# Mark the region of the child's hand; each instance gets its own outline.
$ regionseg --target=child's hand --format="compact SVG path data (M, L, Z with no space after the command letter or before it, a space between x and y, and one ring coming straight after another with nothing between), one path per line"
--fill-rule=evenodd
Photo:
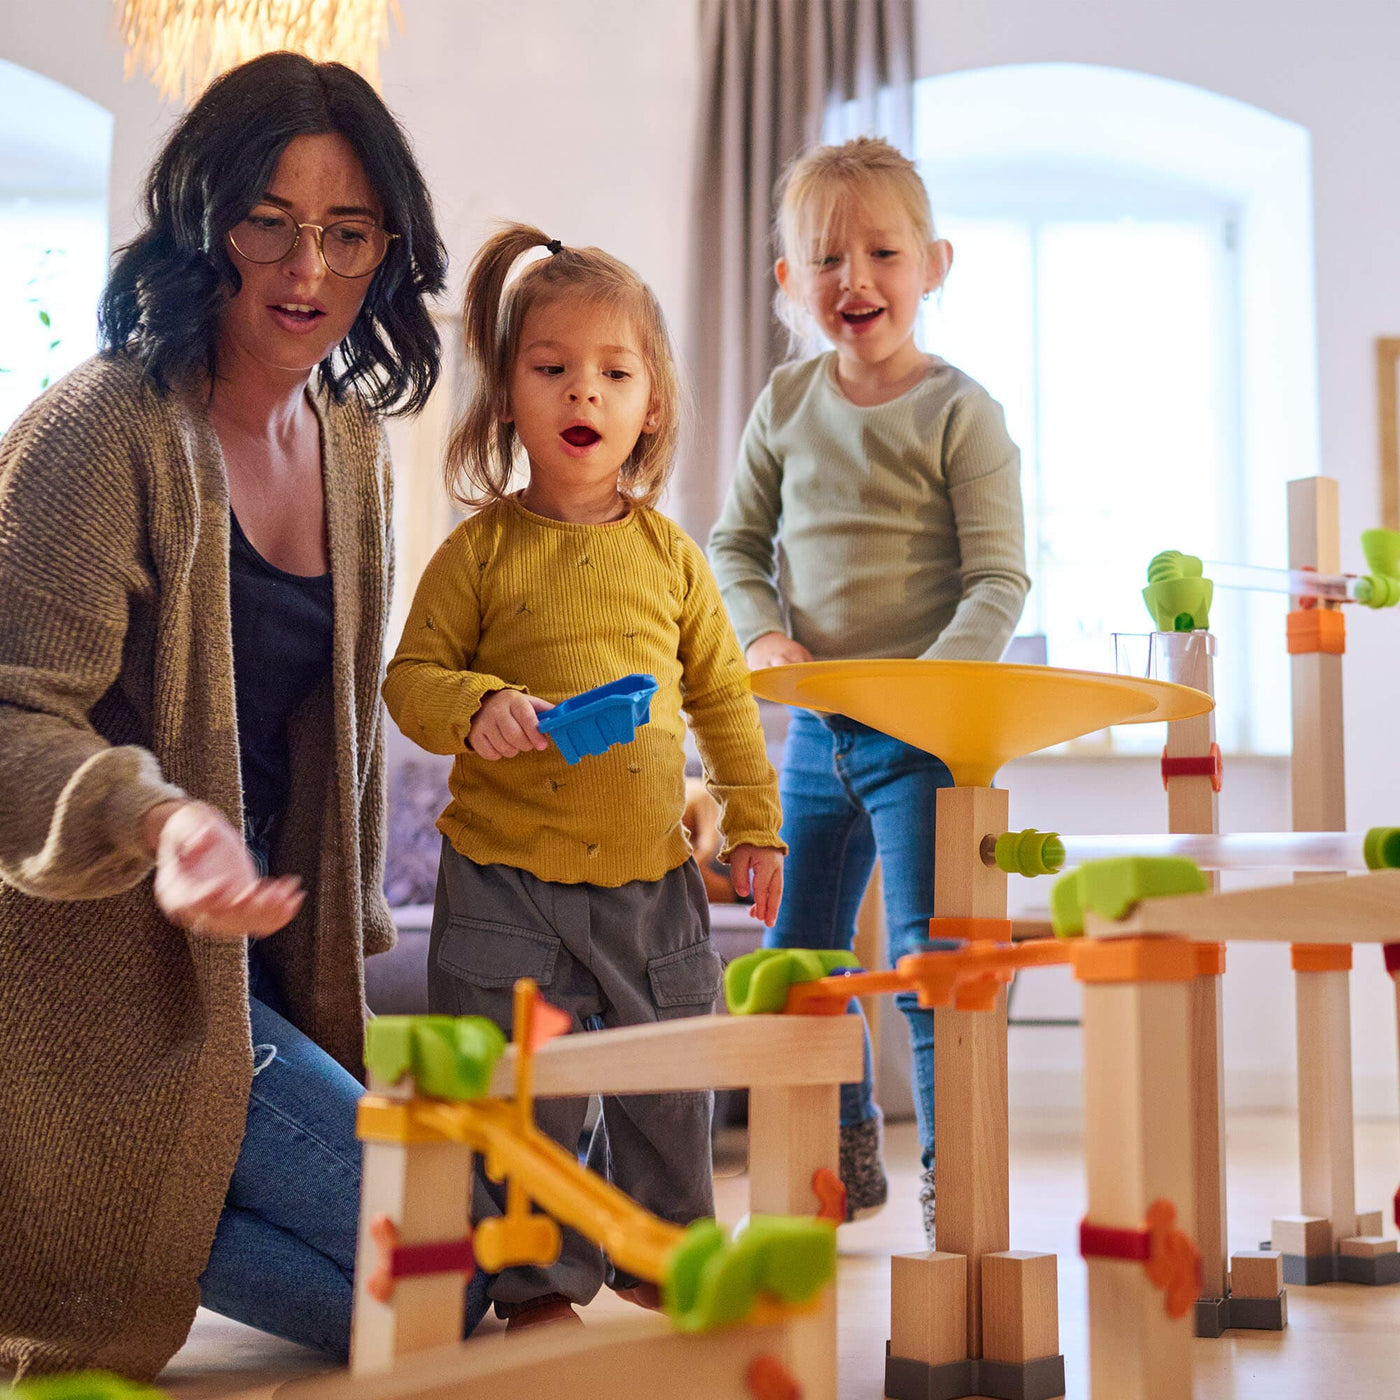
M548 740L539 732L536 714L554 708L551 703L515 690L505 689L489 693L472 721L468 735L468 746L481 757L492 760L514 756L532 749L541 750L548 749Z
M751 670L758 670L773 666L813 661L811 653L803 646L783 633L774 631L763 634L750 644L745 653L747 664Z
M731 880L736 894L742 897L752 893L753 899L750 916L760 920L770 928L775 921L782 895L784 854L773 848L742 844L735 847L731 853L729 863Z

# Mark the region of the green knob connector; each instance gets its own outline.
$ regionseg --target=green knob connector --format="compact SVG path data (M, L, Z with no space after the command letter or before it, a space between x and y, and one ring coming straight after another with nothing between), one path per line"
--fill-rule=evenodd
M1210 886L1195 862L1182 857L1123 857L1089 862L1059 879L1051 889L1051 910L1053 931L1061 938L1083 935L1086 910L1110 920L1123 919L1140 900L1156 896L1204 892Z
M1203 566L1200 558L1175 551L1165 551L1154 556L1148 567L1148 585L1141 593L1158 631L1166 632L1184 632L1209 629L1209 611L1213 597L1213 582L1203 576Z
M1400 868L1400 827L1373 827L1367 831L1364 841L1363 850L1368 869L1372 870Z
M1017 874L1027 877L1059 873L1065 861L1065 848L1057 833L1026 829L1020 832L1007 832L997 837L995 845L995 859L997 867L1007 874Z
M860 963L853 953L842 950L774 949L764 948L738 957L724 969L724 989L728 1010L734 1015L773 1014L783 1011L790 987L797 984L819 980L844 968L859 969Z
M1400 532L1386 529L1370 529L1362 532L1361 540L1363 553L1370 571L1369 575L1358 580L1355 589L1355 598L1366 606L1376 609L1400 605Z
M411 1072L418 1090L425 1095L452 1100L472 1100L488 1095L496 1063L505 1050L505 1034L492 1022L479 1016L412 1015L376 1017L366 1024L364 1063L380 1078L392 1085Z

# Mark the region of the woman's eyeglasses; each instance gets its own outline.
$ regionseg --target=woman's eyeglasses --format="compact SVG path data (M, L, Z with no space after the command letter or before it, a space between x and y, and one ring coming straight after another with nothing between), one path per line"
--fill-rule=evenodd
M296 249L303 229L313 229L320 255L329 271L343 278L363 278L375 270L386 257L390 241L398 237L366 219L342 220L327 226L297 222L286 212L260 208L247 215L229 234L230 243L249 262L264 264L280 262Z

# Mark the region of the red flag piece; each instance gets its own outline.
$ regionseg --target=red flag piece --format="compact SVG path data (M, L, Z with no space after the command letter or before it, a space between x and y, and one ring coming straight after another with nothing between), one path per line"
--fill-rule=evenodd
M542 998L537 998L532 1006L527 1040L529 1051L536 1051L554 1037L568 1032L572 1025L572 1017L569 1013L549 1003Z

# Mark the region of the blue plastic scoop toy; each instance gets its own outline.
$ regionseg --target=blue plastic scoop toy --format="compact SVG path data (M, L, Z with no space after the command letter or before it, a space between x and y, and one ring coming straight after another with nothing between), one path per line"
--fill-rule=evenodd
M601 754L614 745L633 742L638 727L649 722L650 703L658 687L656 679L648 674L634 674L581 693L540 714L538 721L539 731L552 739L570 765L575 764L584 756Z

